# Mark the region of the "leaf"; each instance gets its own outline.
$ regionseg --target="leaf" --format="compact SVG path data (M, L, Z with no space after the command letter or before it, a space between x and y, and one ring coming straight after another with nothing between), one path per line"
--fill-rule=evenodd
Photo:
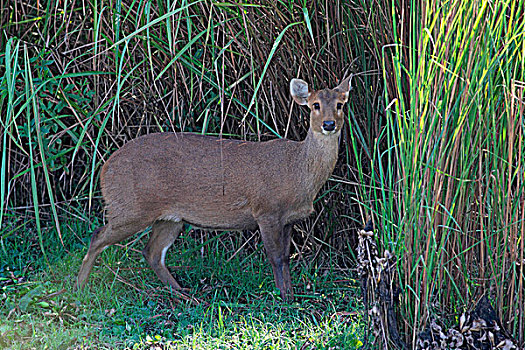
M38 286L27 293L20 299L19 304L20 309L25 312L30 304L33 300L35 298L41 296L44 290L43 286L41 285Z
M36 305L43 308L49 308L50 306L50 304L44 301L40 302L39 302L34 305Z
M305 21L306 25L313 43L314 42L315 42L313 34L313 32L309 15L308 11L309 10L305 7L302 8Z

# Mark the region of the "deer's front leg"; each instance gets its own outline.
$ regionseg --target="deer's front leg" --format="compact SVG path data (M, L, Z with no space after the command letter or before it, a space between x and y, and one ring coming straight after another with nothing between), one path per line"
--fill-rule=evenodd
M293 289L291 281L289 265L291 234L292 225L284 225L280 224L274 220L268 220L262 219L258 221L267 256L273 270L276 286L280 291L281 296L284 300L291 301L293 298Z

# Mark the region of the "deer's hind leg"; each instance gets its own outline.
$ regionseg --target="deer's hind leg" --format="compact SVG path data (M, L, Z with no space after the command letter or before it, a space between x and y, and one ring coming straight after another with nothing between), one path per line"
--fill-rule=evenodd
M165 257L168 250L181 232L183 228L183 222L165 221L156 221L153 225L151 234L147 245L142 252L145 258L160 280L165 284L176 290L180 290L181 287L169 271L165 264Z
M119 242L132 235L138 232L132 228L123 226L115 230L110 223L106 225L97 229L93 232L89 248L84 258L78 274L76 288L82 289L86 284L93 266L97 258L102 251L109 246Z

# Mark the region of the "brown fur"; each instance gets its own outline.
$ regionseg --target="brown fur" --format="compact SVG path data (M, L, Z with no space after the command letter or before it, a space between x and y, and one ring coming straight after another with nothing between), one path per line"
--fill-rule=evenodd
M342 109L337 109L337 103L346 103L349 87L349 78L334 90L309 91L306 96L304 82L297 80L291 84L292 96L301 104L308 104L311 109L311 127L305 140L300 142L283 139L257 143L223 139L186 133L160 133L143 136L129 142L111 156L101 170L101 186L107 212L107 225L94 233L91 244L78 276L78 286L84 286L97 256L103 249L153 225L153 231L144 253L146 258L161 280L175 289L181 288L164 265L164 257L167 250L182 229L182 223L188 223L206 229L253 230L259 227L269 260L272 265L277 286L283 297L291 297L293 292L289 272L289 255L291 224L309 215L313 210L313 199L332 172L337 160L339 136L343 121ZM322 131L324 121L335 121L335 130L330 134ZM319 110L312 106L319 104Z

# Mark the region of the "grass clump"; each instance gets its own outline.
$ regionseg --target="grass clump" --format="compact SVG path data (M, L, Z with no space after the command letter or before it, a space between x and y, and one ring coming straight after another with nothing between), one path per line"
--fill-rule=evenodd
M383 239L399 258L400 283L403 287L403 315L407 340L414 339L431 318L445 318L457 314L486 294L493 300L495 308L505 327L523 343L525 339L523 247L525 194L524 159L524 106L525 1L483 1L471 0L450 3L446 1L411 3L404 20L394 15L394 45L385 51L385 68L392 67L392 79L385 79L385 98L388 103L387 114L388 125L383 136L390 146L378 159L377 186L381 188L374 210L384 226ZM391 6L393 13L403 8L403 4L394 1Z

